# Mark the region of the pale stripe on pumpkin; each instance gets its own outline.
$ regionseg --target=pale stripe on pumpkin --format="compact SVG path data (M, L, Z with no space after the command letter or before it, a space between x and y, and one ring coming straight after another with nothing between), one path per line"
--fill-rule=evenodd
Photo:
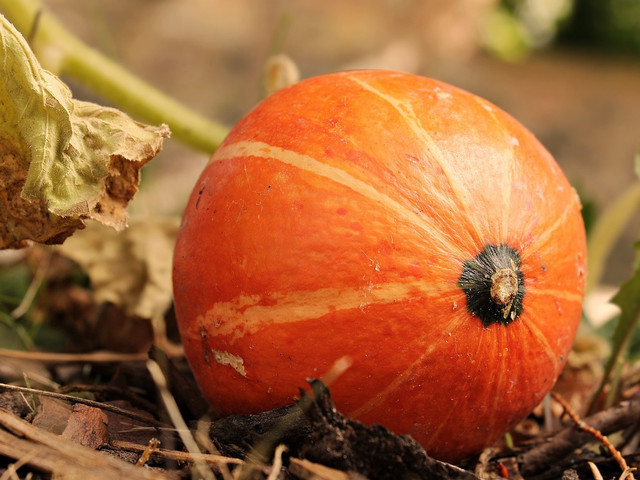
M534 255L537 251L542 250L544 243L550 240L557 230L565 226L571 213L574 213L574 209L580 208L580 201L575 189L569 187L572 191L573 195L571 196L573 201L567 202L562 212L550 226L543 228L545 229L536 228L537 235L532 239L531 243L524 248L521 249L521 255L524 262L526 255ZM566 241L563 235L553 237L553 241L559 241L558 238L563 239L560 241ZM534 220L534 215L532 215L530 219ZM541 197L540 201L545 201Z
M438 297L442 297L443 287L435 282L420 280L404 283L399 282L359 287L350 289L324 288L313 291L299 291L270 294L266 305L260 304L263 299L261 295L240 295L231 301L215 303L205 314L198 317L196 324L198 329L203 325L214 335L231 335L232 342L249 333L254 333L265 325L293 323L321 317L335 311L363 308L369 305L380 305L415 297L416 295Z
M520 144L518 138L507 127L504 121L497 118L495 107L483 98L473 95L470 97L485 110L493 120L496 128L504 132L504 142L510 146L510 151L509 160L503 166L503 171L506 175L505 179L501 181L496 190L502 195L501 211L502 213L502 220L500 224L500 233L499 238L501 242L507 242L508 234L510 230L511 200L514 173L516 164L516 149Z
M212 162L240 157L253 156L268 159L272 159L331 180L352 190L370 200L399 215L428 236L429 240L437 242L439 249L443 254L454 255L461 259L468 257L468 250L463 248L461 243L451 238L434 226L429 218L421 215L419 211L410 209L387 195L379 191L371 185L353 176L341 169L322 162L310 156L257 141L241 141L233 144L226 145L217 150Z
M527 322L523 322L523 328L527 328L530 332L532 336L537 340L542 348L542 350L552 362L554 365L554 369L557 374L561 373L560 372L561 363L554 350L551 346L548 339L536 324L534 319L529 318ZM529 348L533 351L533 346Z
M368 91L376 95L390 105L399 113L416 137L421 140L426 150L430 153L431 157L442 169L453 192L459 201L468 219L469 223L473 226L474 232L469 232L475 235L475 240L478 245L484 245L484 240L483 235L484 231L475 224L476 216L474 212L472 199L467 188L460 182L458 173L451 168L454 163L450 158L447 151L441 149L423 126L415 111L410 103L402 101L381 91L359 78L355 77L348 77Z

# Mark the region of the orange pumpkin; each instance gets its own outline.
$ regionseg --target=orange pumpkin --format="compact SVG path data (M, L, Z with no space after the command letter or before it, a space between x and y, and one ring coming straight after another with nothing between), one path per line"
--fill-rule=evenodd
M580 319L585 280L585 235L578 197L551 156L523 126L489 102L447 84L419 76L385 71L354 71L311 78L271 95L238 123L203 172L186 207L174 257L175 306L186 354L203 392L219 414L254 413L291 403L307 377L321 377L339 357L350 356L353 365L330 386L336 405L344 413L367 423L381 423L396 433L411 434L434 457L453 461L483 449L529 413L551 388L564 365Z

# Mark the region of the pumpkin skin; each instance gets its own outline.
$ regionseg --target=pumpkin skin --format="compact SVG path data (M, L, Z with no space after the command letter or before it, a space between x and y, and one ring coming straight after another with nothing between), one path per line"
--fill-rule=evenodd
M255 413L292 403L306 378L322 376L340 357L349 356L353 364L330 386L338 410L368 424L380 423L397 433L412 435L433 457L454 462L483 449L528 414L552 387L566 360L580 319L586 272L585 234L578 197L551 156L526 128L488 101L444 83L414 75L383 71L352 71L311 78L279 91L262 102L235 126L202 173L185 210L174 256L175 309L186 355L202 391L218 414ZM488 247L512 255L503 261L510 280L520 288L520 300L507 297L493 321L470 309L461 276ZM474 292L486 298L487 287Z

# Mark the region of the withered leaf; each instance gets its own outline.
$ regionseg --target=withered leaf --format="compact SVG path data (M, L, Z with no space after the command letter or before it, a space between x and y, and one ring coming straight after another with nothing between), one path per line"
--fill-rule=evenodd
M23 37L4 17L0 16L0 248L18 248L27 245L30 240L50 244L60 243L77 229L84 227L86 219L92 218L117 229L123 229L127 223L125 208L136 192L141 168L161 150L163 139L169 136L168 126L153 127L140 124L118 110L73 99L70 91L62 81L41 67Z
M172 299L171 268L173 248L180 221L179 217L145 218L137 218L133 217L128 230L119 233L95 222L90 223L87 229L71 238L60 247L62 253L79 263L90 277L95 298L99 302L109 302L123 308L128 314L149 319L163 315L170 306Z

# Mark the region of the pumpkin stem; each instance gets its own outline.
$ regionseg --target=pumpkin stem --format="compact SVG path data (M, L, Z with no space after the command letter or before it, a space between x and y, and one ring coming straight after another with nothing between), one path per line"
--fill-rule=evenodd
M525 292L523 277L520 267L520 256L516 250L506 245L487 245L474 259L464 262L463 270L458 281L458 286L465 292L467 299L467 311L480 319L486 328L493 323L499 323L506 326L517 318L522 311L522 302Z
M493 302L504 307L502 310L504 318L506 318L512 305L513 301L517 294L518 288L518 279L515 271L510 268L504 268L499 270L491 276L491 284L490 295Z

